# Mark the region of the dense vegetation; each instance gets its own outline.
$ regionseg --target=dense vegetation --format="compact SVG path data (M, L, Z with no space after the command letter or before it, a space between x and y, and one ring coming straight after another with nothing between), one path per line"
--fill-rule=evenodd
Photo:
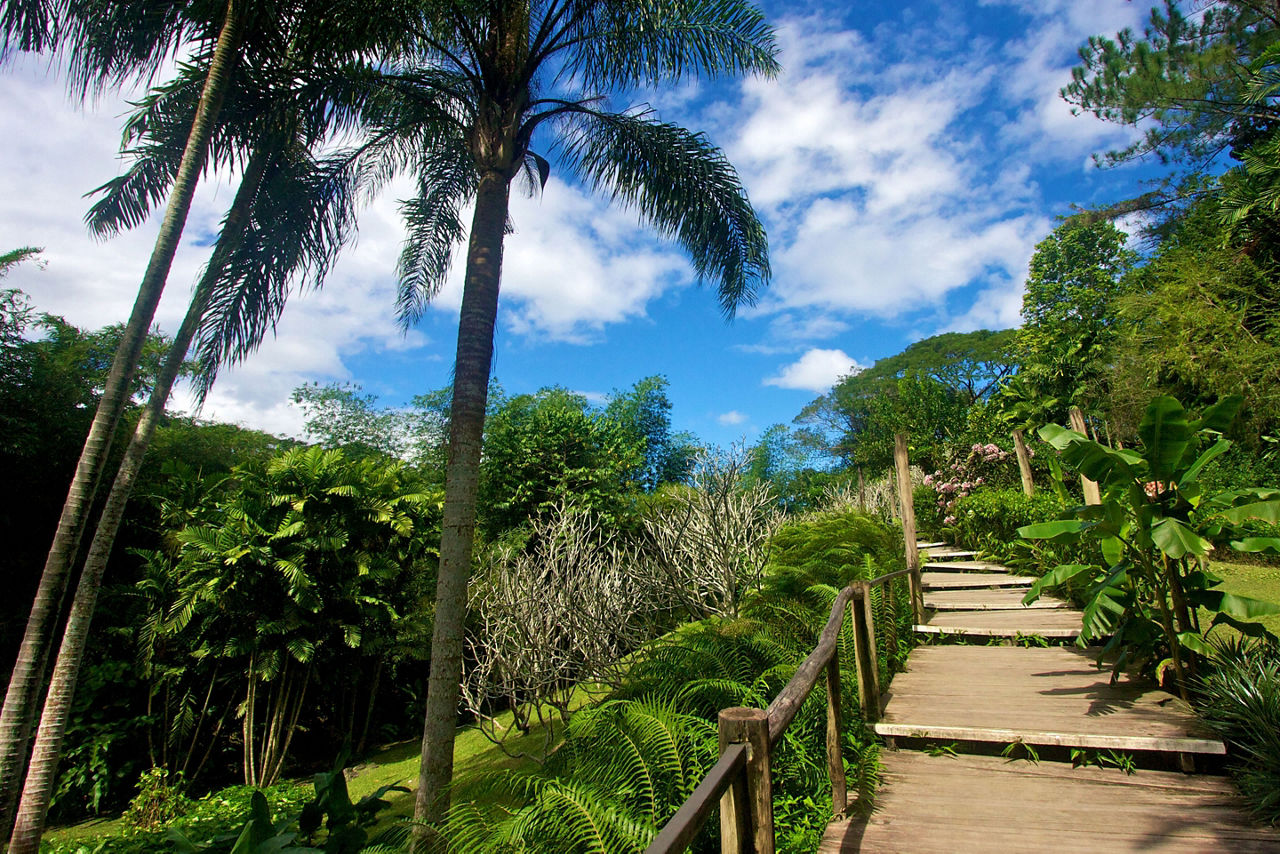
M130 172L103 187L90 219L100 233L136 225L170 189L193 181L204 157L245 163L244 180L177 340L145 335L150 320L90 331L39 311L22 292L0 291L0 568L12 586L0 612L0 658L14 673L48 542L62 542L62 570L100 560L103 585L70 707L50 815L59 822L123 813L128 830L107 840L107 850L167 850L166 828L182 829L188 846L217 852L235 845L354 852L366 843L386 790L351 804L341 761L420 734L432 663L462 667L443 701L446 743L460 724L492 740L509 761L467 771L437 829L459 851L634 851L644 846L716 759L715 712L728 705L765 705L808 651L841 585L899 567L903 544L889 520L893 436L909 434L921 531L990 553L1085 607L1085 632L1116 665L1152 673L1194 702L1238 750L1240 784L1265 820L1280 819L1280 685L1271 604L1229 590L1212 564L1229 550L1262 562L1280 554L1280 217L1277 22L1259 4L1232 0L1188 19L1173 2L1153 12L1147 32L1091 39L1063 96L1079 108L1143 132L1133 146L1099 155L1105 164L1152 157L1174 167L1150 194L1065 217L1032 254L1019 328L933 335L850 376L739 453L713 449L674 429L665 378L646 376L599 407L564 387L510 395L488 376L488 333L464 333L456 387L425 392L405 408L383 408L356 387L304 386L293 393L306 418L305 442L164 413L170 384L185 373L205 392L223 363L247 355L282 311L291 282L322 278L349 232L359 177L419 172L403 263L403 314L410 319L443 282L466 202L483 197L486 251L501 254L506 186L520 173L540 187L552 165L510 127L560 119L510 95L536 78L489 80L509 68L469 43L461 60L466 86L416 70L382 90L370 54L405 49L399 29L341 2L320 16L305 2L235 20L196 3L128 44L108 32L42 29L30 3L3 6L0 47L47 48L68 37L80 83L106 85L146 71L186 38L202 47L174 81L150 92L129 124ZM729 313L769 277L763 232L723 156L700 136L634 113L598 114L575 91L563 154L590 185L605 187L683 243ZM693 54L708 72L773 71L772 35L753 6L727 4L733 45L645 42L654 22L641 16L626 64L589 53L570 62L592 91L658 83ZM827 812L822 710L811 700L786 735L774 766L780 849L811 849ZM133 471L69 522L58 514L89 431L106 438L92 472ZM859 792L874 788L876 746L854 720L843 747ZM382 143L329 160L323 142L364 123ZM496 297L498 271L479 254L468 258L467 285ZM240 62L224 103L198 93L223 61ZM272 89L301 63L319 82L302 94ZM459 34L432 20L425 54L437 59ZM185 141L197 114L215 126L207 155ZM1026 437L1034 494L1023 492L1013 433ZM26 247L0 255L0 272L39 257ZM1086 505L1081 474L1099 486L1099 503ZM418 796L440 812L442 785ZM1116 225L1118 215L1138 215L1133 234ZM495 92L510 114L496 123ZM1084 430L1063 427L1078 409ZM709 829L696 850L715 850ZM435 598L442 575L452 599Z

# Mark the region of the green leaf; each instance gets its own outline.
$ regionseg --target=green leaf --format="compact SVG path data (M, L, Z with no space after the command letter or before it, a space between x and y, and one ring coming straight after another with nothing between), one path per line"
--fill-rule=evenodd
M1149 464L1151 477L1156 480L1172 480L1178 465L1193 435L1183 407L1175 398L1165 395L1155 397L1148 406L1139 427L1139 435L1143 445L1143 455Z
M1087 437L1079 433L1056 424L1046 424L1039 429L1038 433L1041 439L1059 451L1063 450L1074 442L1087 441Z
M1264 501L1254 502L1225 510L1218 514L1233 523L1238 524L1250 519L1257 519L1272 524L1280 523L1280 499L1272 499Z
M1101 547L1103 554L1108 566L1114 566L1119 563L1124 553L1125 545L1118 537L1107 537L1101 541Z
M1229 440L1219 439L1216 443L1202 453L1178 480L1179 489L1185 490L1189 486L1197 479L1200 473L1207 463L1228 450L1232 444Z
M1191 604L1202 606L1212 611L1228 614L1235 617L1249 619L1267 615L1280 614L1280 605L1266 601L1217 590L1204 590L1200 591L1188 591L1187 598Z
M1090 440L1086 440L1074 443L1064 450L1062 457L1064 462L1086 477L1100 484L1122 484L1130 482L1136 478L1134 467L1142 463L1142 457L1134 452L1112 449Z
M1231 425L1243 403L1244 399L1242 395L1234 394L1222 398L1215 404L1202 411L1201 418L1191 424L1193 431L1210 430L1220 433L1224 432Z
M1243 552L1263 552L1280 553L1280 538L1274 537L1250 537L1240 540L1231 541L1232 549Z
M1059 565L1035 581L1024 597L1023 604L1029 604L1035 601L1044 589L1057 586L1087 570L1094 569L1093 565L1072 564L1068 565Z
M1225 612L1218 612L1210 624L1210 629L1219 625L1224 624L1236 629L1246 636L1254 638L1265 638L1273 641L1277 640L1276 636L1272 633L1261 623L1240 620Z
M1086 523L1079 520L1060 520L1050 522L1038 523L1021 527L1017 531L1018 535L1025 539L1051 539L1069 534L1076 534L1085 529Z
M1206 555L1212 548L1212 544L1198 535L1175 518L1163 518L1152 527L1151 536L1154 543L1163 553L1172 558L1177 559L1189 554L1200 556Z
M1208 644L1198 632L1184 632L1178 634L1178 640L1181 646L1198 654L1208 657L1213 655L1213 648Z

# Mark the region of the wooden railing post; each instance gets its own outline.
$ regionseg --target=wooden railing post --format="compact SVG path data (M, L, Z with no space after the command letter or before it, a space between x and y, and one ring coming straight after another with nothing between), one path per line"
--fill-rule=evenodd
M725 854L775 854L771 776L771 749L767 711L736 706L719 712L719 741L721 753L731 744L746 743L751 750L744 772L721 799L721 851Z
M911 483L908 453L908 436L904 433L897 433L895 437L895 445L894 454L897 479L899 502L907 566L910 571L912 608L915 623L922 622L923 598L920 561L917 539L913 500L913 487Z
M1089 505L1096 505L1101 504L1099 488L1097 483L1081 475L1081 480L1085 503ZM1075 431L1087 437L1088 433L1082 411L1077 407L1072 407L1069 414L1071 427Z
M870 587L866 581L854 583L854 592L849 605L853 622L854 639L859 696L865 722L870 723L878 721L880 712L880 697L878 664L875 646L874 624L871 607Z
M1012 434L1023 489L1026 496L1033 497L1035 490L1030 462L1030 457L1022 429L1015 429Z
M829 776L831 786L833 815L839 817L845 814L847 807L847 785L842 752L842 736L843 726L841 702L841 681L839 651L837 646L826 668L827 714L826 745Z

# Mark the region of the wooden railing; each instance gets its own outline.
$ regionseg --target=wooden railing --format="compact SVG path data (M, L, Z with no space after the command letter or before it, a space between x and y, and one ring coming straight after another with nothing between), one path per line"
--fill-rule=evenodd
M913 594L918 579L909 568L868 580L856 581L839 592L816 646L766 710L737 707L719 711L719 760L646 849L646 854L674 854L687 848L718 805L720 809L721 851L725 854L772 854L776 851L773 822L772 751L825 673L826 697L826 748L834 814L842 816L847 806L847 782L840 748L843 725L839 636L846 611L851 613L859 700L865 722L878 721L882 708L880 663L878 659L874 594L878 589L885 630L886 652L892 656L898 653L899 631L894 581L905 581Z

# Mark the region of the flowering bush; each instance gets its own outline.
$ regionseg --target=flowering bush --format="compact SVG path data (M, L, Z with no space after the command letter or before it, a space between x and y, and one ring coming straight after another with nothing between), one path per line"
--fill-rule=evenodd
M1011 454L993 443L975 443L971 447L967 456L962 460L953 461L944 469L925 476L923 483L936 492L936 503L939 513L943 515L943 524L950 526L956 523L954 512L956 501L971 494L974 489L986 483L992 472L1007 461Z

